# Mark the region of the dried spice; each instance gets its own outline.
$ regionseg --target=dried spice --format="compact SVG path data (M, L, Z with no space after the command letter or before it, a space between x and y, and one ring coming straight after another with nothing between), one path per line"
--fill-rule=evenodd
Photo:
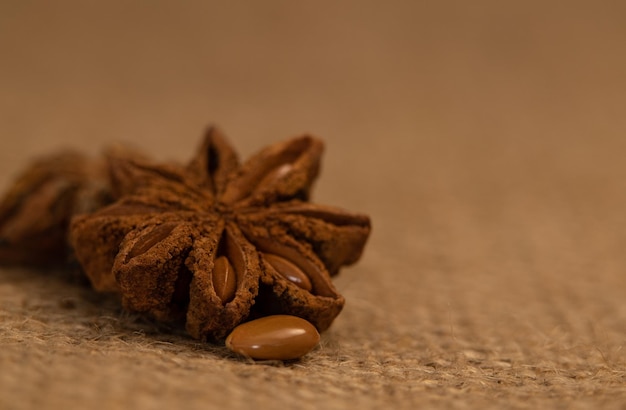
M70 249L96 291L119 293L125 309L148 314L161 321L185 321L188 332L194 337L206 340L221 340L241 323L273 315L290 315L310 321L319 331L325 330L343 308L344 300L334 287L331 278L341 267L358 261L370 231L370 219L366 216L308 202L312 185L318 174L324 144L316 138L304 136L268 147L241 164L232 147L216 129L210 129L197 153L187 165L154 163L134 151L121 148L110 150L97 161L75 153L65 152L36 161L14 184L0 203L0 263L46 265L65 262Z
M355 262L359 258L370 231L370 222L367 216L349 213L336 208L307 203L311 187L318 174L323 145L321 141L309 136L297 138L266 148L241 165L234 150L217 130L210 129L198 152L187 166L153 164L144 160L119 159L111 164L113 185L120 200L94 213L76 217L71 224L70 239L78 259L96 290L120 293L124 308L149 314L160 320L186 320L187 331L194 337L204 339L222 339L237 325L247 320L274 314L294 315L310 321L321 331L326 329L341 310L345 301L330 282L341 266Z
M76 152L67 151L42 158L36 161L20 175L0 202L0 262L7 264L20 264L42 266L66 263L67 229L71 218L74 214L91 212L112 201L105 161L94 161Z

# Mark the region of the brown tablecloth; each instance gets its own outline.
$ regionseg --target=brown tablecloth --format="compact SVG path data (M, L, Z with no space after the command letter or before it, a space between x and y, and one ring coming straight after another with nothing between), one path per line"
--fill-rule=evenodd
M369 408L422 406L428 408L623 408L626 401L626 99L626 7L620 2L392 2L357 1L341 2L140 2L27 1L0 3L0 187L3 191L31 158L67 146L93 154L113 141L129 141L157 158L185 160L192 154L206 125L217 122L245 157L265 145L307 131L326 139L327 151L313 200L371 214L374 228L363 259L340 274L335 283L348 302L317 350L295 364L253 363L234 358L222 347L199 343L179 332L121 311L117 302L54 274L15 268L0 268L0 409L65 408Z

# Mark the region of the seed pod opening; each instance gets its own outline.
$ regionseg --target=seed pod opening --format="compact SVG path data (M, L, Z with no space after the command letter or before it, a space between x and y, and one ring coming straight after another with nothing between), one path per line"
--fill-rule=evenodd
M222 234L217 250L212 273L212 281L213 289L224 305L233 300L236 294L237 286L240 282L245 272L245 265L243 251L226 228Z

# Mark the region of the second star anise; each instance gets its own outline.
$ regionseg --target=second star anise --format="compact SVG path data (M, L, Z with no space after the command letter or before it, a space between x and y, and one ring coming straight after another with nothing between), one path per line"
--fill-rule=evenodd
M71 223L70 240L77 257L96 290L120 293L124 308L149 314L160 320L185 319L188 332L194 337L204 339L221 339L240 323L255 317L281 313L299 316L311 322L321 331L328 327L343 307L344 300L330 281L341 266L355 262L360 256L370 231L370 220L365 216L307 202L312 184L318 175L323 143L310 136L300 137L266 148L241 165L234 150L218 131L210 129L197 154L186 166L152 164L144 160L121 159L112 163L112 184L118 201L92 214L78 216Z

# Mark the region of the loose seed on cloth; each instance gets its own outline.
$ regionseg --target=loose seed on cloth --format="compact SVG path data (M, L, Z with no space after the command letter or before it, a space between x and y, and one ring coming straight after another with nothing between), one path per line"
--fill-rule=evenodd
M307 321L298 317L289 315L272 315L241 324L234 329L226 339L225 344L228 349L238 354L255 359L278 360L287 360L300 358L309 352L319 343L320 335L314 326Z

